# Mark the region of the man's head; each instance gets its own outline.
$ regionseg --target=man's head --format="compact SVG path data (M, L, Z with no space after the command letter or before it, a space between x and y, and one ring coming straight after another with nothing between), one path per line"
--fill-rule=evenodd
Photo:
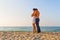
M37 8L33 8L33 11L38 10Z

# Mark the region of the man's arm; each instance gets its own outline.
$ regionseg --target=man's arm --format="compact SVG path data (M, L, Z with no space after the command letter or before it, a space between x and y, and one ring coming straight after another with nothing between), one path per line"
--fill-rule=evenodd
M35 16L34 15L34 13L32 13L31 17Z

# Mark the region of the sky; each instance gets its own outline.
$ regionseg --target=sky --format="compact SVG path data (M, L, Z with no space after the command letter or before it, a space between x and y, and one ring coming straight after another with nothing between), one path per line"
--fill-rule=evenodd
M0 0L0 26L31 26L32 24L32 20L31 15L33 11L32 9L34 8L38 8L38 9L40 13L40 26L60 26L60 0Z

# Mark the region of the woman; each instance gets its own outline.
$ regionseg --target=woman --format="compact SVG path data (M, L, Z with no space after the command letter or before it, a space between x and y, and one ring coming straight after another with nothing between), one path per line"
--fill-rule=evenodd
M33 24L32 22L33 27L33 31L35 34L36 30L36 28L37 26L37 30L38 34L40 31L41 33L39 25L39 21L40 19L39 18L40 14L37 8L33 8L33 12L31 16L33 17ZM35 25L36 25L36 26L35 26Z

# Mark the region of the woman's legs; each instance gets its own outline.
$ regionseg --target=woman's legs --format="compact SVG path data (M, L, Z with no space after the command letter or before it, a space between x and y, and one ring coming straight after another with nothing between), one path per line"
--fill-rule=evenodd
M37 32L36 31L35 23L32 24L33 28L33 33Z

